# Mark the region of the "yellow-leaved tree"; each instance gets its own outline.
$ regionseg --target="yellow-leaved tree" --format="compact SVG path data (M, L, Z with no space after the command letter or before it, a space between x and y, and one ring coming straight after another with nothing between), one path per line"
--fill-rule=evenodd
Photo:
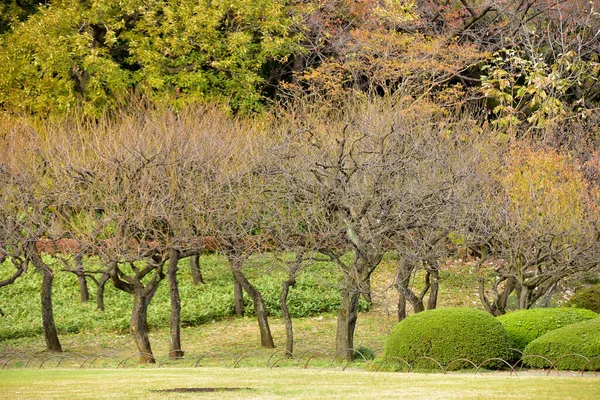
M491 227L488 242L493 254L502 259L496 266L491 298L485 290L485 279L480 279L480 296L487 310L497 315L505 313L511 293L516 293L518 309L526 309L536 305L547 304L562 279L593 267L597 245L597 236L595 232L595 218L591 218L586 182L575 160L553 149L532 147L521 143L510 148L506 154L504 167L498 171L498 190L489 203L490 212L488 222Z

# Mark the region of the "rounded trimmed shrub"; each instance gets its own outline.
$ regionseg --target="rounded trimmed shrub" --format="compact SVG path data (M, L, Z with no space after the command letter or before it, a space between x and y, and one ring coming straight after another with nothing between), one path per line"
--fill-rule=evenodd
M556 369L565 370L600 370L600 318L596 318L584 322L568 325L562 328L551 331L531 342L525 349L523 359L525 365L536 368L546 368L552 366L542 358L534 356L542 356L555 363ZM589 362L581 356L586 357L592 361Z
M548 332L570 324L581 322L595 318L599 315L589 310L574 308L538 308L536 309L522 310L513 312L497 317L497 320L501 322L510 337L513 347L519 350L523 351L529 343Z
M504 365L503 361L489 359L496 358L507 360L510 356L510 340L502 324L489 314L480 310L468 308L446 308L422 312L410 316L396 325L387 340L384 353L384 361L397 357L413 365L427 357L431 357L445 367L449 366L453 370L472 367L471 363L463 362L452 362L465 357L477 365L484 363L486 368L494 368Z
M595 312L600 314L600 283L592 286L577 291L566 304L569 306L587 309Z

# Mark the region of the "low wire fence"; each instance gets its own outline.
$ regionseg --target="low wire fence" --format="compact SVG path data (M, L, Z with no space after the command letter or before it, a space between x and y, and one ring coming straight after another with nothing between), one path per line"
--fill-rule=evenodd
M518 357L508 360L500 358L491 358L478 363L466 358L461 358L447 362L442 362L432 357L424 356L409 361L399 357L387 357L383 355L383 348L368 352L352 349L336 352L316 348L293 354L280 349L267 354L264 350L251 350L234 353L225 351L208 351L201 354L186 354L182 356L171 356L180 352L173 352L160 356L143 353L135 353L125 357L113 354L90 355L74 352L55 354L44 353L28 354L17 352L0 353L0 370L26 368L34 369L61 368L89 369L94 368L136 368L141 367L152 368L187 367L191 368L212 367L225 367L234 368L251 367L274 368L286 367L291 368L312 368L345 370L351 367L359 367L372 371L388 371L442 373L446 374L457 370L478 373L491 371L490 366L494 366L493 372L502 371L512 376L524 372L534 372L547 375L574 375L600 377L600 356L591 358L578 354L567 354L552 360L541 355L525 354L518 350L512 349ZM557 364L568 359L578 359L581 368L567 371L558 369ZM536 358L544 361L547 366L541 369L534 369L526 367L526 360ZM149 359L149 363L137 364L141 356ZM352 354L352 361L347 360L349 354Z

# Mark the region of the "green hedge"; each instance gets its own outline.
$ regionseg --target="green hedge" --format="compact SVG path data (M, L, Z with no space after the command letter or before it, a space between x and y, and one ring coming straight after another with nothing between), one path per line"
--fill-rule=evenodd
M549 363L543 359L535 356L542 356L555 363L556 367L561 370L600 370L600 317L587 321L566 326L548 333L533 341L526 347L523 358L525 365L536 368L544 368L551 367ZM586 360L580 356L584 356L591 360L591 364Z
M582 289L576 292L567 303L568 306L582 308L590 310L600 314L600 284L596 284L587 288Z
M387 341L385 348L383 362L398 357L411 364L419 364L426 357L431 357L444 366L450 365L450 369L459 369L471 366L468 362L451 362L461 358L466 358L479 365L485 362L485 368L495 368L505 364L498 360L486 362L492 358L508 359L510 355L510 340L502 325L493 316L480 310L468 308L447 308L428 311L409 316L394 327Z
M536 309L522 310L506 314L497 318L503 325L511 339L513 348L523 351L529 343L548 332L570 324L576 323L595 318L597 314L589 310L574 308L540 308Z

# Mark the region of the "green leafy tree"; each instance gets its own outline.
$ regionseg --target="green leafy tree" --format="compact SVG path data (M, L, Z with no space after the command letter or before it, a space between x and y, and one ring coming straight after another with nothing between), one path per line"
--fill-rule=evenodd
M198 2L186 0L175 2L160 1L151 3L135 0L120 2L112 0L97 0L86 2L62 0L40 8L39 12L4 36L0 42L0 104L4 109L34 113L63 113L81 104L87 114L94 114L106 106L115 106L128 90L142 92L154 98L167 94L178 103L194 100L215 100L228 102L232 109L246 111L260 108L266 83L266 64L285 60L293 50L298 37L289 34L292 22L283 3L272 0L252 1L246 0Z

